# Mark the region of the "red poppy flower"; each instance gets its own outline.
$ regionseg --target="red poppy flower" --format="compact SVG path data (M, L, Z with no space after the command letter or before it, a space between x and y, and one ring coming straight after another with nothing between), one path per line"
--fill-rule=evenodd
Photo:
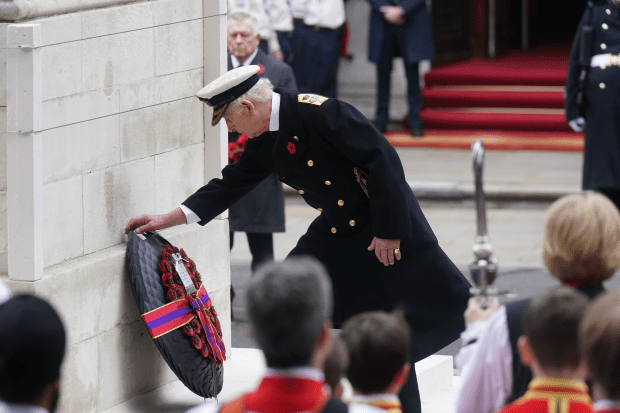
M185 294L183 290L180 286L176 285L175 285L169 289L167 294L167 298L171 301L175 301L176 300L185 298Z
M289 142L287 146L287 148L290 154L294 154L296 151L295 145L291 142Z
M204 347L206 342L205 340L200 334L196 333L192 338L192 342L195 348L199 349L199 350L203 348Z
M172 287L175 285L173 275L170 273L164 273L162 276L162 281L164 285L168 287Z
M187 323L182 327L182 331L187 335L190 336L194 336L196 332L192 327L191 323Z
M205 342L205 344L201 350L200 348L201 353L203 357L209 357L210 353L211 353L209 345Z

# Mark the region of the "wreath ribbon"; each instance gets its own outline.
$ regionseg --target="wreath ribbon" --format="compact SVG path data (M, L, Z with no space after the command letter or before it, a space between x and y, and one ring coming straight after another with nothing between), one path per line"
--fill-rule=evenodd
M146 325L150 335L154 339L177 329L197 318L204 329L207 340L213 352L216 362L221 363L226 359L224 344L218 336L216 332L216 328L210 318L206 313L213 305L204 285L201 285L195 297L191 296L176 300L142 315L142 318Z

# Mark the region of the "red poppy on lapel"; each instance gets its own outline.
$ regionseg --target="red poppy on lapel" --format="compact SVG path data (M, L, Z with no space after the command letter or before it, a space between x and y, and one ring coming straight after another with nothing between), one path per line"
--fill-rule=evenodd
M265 71L265 67L261 64L256 65L259 66L260 69L259 70L257 73L258 74L263 74Z
M287 148L290 154L294 154L296 151L295 145L291 142L289 142L287 146Z

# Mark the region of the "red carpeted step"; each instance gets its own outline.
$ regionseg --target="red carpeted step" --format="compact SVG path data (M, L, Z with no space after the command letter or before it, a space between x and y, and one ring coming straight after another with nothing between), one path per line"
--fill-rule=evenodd
M469 107L532 108L546 108L561 109L564 107L563 96L563 92L537 91L486 91L464 90L450 90L431 88L425 88L422 92L425 107Z
M583 135L571 132L566 133L560 132L520 131L488 130L477 130L473 129L463 130L431 129L425 128L425 136L421 138L412 138L408 130L387 132L385 136L392 145L396 147L452 148L465 149L470 149L473 142L477 140L483 140L486 149L511 150L539 150L562 151L583 151Z
M425 81L427 86L442 85L514 85L537 86L565 86L569 51L542 50L525 52L519 51L512 51L505 56L495 60L473 59L434 69L425 74Z
M486 129L519 130L562 131L572 131L566 123L564 115L552 114L522 113L494 113L462 112L446 110L421 110L420 115L425 128L456 129Z

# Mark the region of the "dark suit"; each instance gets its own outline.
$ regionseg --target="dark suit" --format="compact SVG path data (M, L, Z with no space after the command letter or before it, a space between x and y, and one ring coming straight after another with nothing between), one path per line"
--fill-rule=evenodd
M199 216L201 225L205 224L273 172L277 173L280 180L299 191L310 206L320 210L321 214L310 226L289 255L309 254L316 257L325 264L333 282L335 299L334 324L338 326L351 315L374 309L390 309L399 304L403 305L414 334L411 362L415 362L435 352L456 339L464 328L463 314L469 297L469 284L441 249L406 180L400 160L395 150L358 110L344 102L275 90L281 94L280 129L274 137L269 132L249 141L239 161L223 169L223 179L213 179L183 203ZM402 259L391 266L385 267L368 248L374 236L385 239L401 239ZM414 369L401 397L404 413L419 411L420 403Z
M585 86L585 113L580 113L576 99L580 73L579 56L582 51L581 37L584 26L588 24L585 14L579 25L570 55L566 86L565 103L567 122L583 116L586 120L582 189L607 190L620 194L620 66L611 66L604 69L600 67L590 67ZM592 21L593 35L591 48L593 55L609 53L620 54L620 8L608 1L594 5L592 12ZM612 199L620 208L619 199Z
M378 124L388 124L388 115L390 91L390 82L393 57L402 56L404 60L408 86L408 97L409 109L408 122L410 126L421 126L419 114L422 104L421 94L419 84L418 64L421 60L434 59L434 52L430 19L426 6L426 0L369 0L371 7L369 46L368 52L370 61L374 62L377 66L377 108L376 119ZM379 9L384 6L401 6L404 11L405 23L399 26L389 23Z
M273 259L273 247L272 232L285 232L284 202L282 185L274 173L268 178L229 208L229 222L231 234L231 247L232 245L234 232L247 232L248 241L253 257L252 270L256 269L262 262ZM259 76L268 78L274 86L292 90L297 88L292 69L288 65L269 56L259 49L251 64L263 65L266 71ZM235 141L239 135L235 133L229 133L229 141ZM228 70L232 70L232 62L229 53L228 58Z

